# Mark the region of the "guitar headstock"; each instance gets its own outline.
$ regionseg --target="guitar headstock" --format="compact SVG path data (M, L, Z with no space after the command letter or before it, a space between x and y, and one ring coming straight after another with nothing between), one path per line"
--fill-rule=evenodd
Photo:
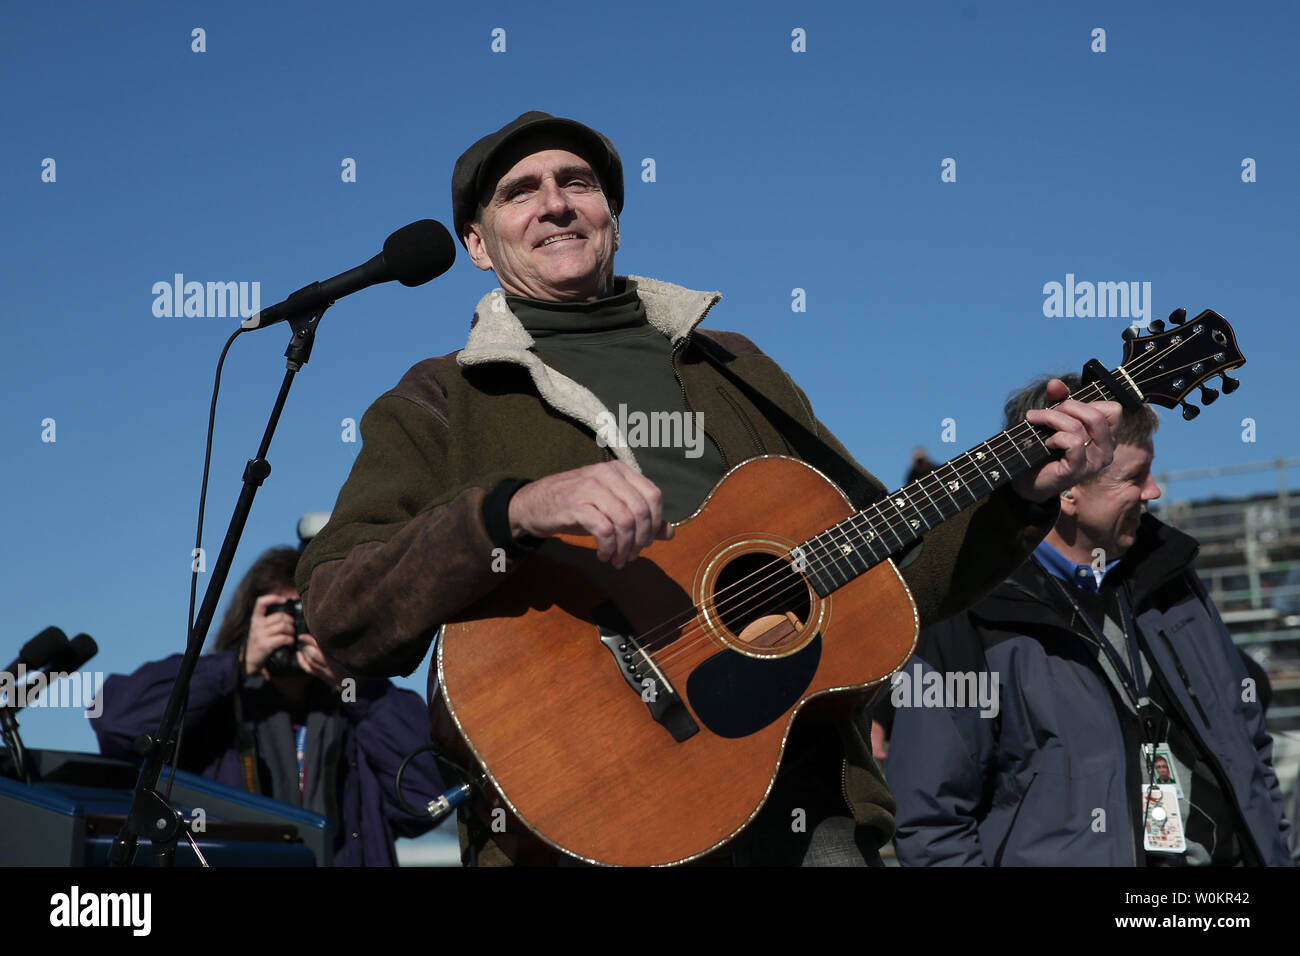
M1125 330L1125 352L1122 372L1137 386L1148 402L1170 408L1182 405L1184 419L1194 418L1201 410L1184 400L1196 386L1201 386L1201 404L1208 405L1218 398L1219 392L1202 384L1215 375L1221 375L1223 393L1230 394L1239 386L1239 382L1223 373L1245 364L1231 325L1222 316L1209 309L1189 321L1185 310L1180 308L1171 313L1172 328L1165 329L1163 320L1154 320L1149 325L1150 334L1143 336L1134 328Z

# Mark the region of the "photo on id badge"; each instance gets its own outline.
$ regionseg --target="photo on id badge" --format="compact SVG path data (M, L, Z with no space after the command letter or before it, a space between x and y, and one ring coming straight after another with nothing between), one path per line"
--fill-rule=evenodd
M1154 746L1150 744L1143 744L1143 758L1141 763L1144 784L1152 782L1162 786L1167 785L1173 788L1178 799L1182 799L1184 795L1175 762L1167 743L1161 743Z

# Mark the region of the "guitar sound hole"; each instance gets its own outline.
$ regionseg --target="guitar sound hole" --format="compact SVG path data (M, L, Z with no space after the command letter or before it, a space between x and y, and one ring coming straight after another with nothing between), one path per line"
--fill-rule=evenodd
M714 599L720 621L738 643L756 652L784 653L797 642L811 611L808 588L802 576L795 572L784 558L764 553L750 553L738 557L726 564L718 575L714 588Z

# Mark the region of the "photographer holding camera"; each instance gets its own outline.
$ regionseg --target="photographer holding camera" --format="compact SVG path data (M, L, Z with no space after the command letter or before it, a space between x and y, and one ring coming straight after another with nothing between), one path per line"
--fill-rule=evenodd
M246 676L252 677L264 670L267 677L298 675L316 676L337 688L341 686L341 678L328 664L315 641L308 632L297 590L290 588L281 593L266 594L256 598L248 630L248 640L240 647Z
M236 588L214 640L214 651L199 658L192 681L180 739L179 767L217 781L324 814L335 826L334 865L395 865L394 837L415 836L430 829L430 820L405 813L395 793L395 773L407 754L428 743L428 716L423 698L386 680L359 682L333 669L308 631L293 579L299 553L295 548L272 548L259 557ZM180 654L145 665L131 675L110 675L102 690L102 714L91 721L104 756L136 760L133 742L139 734L156 732L181 661ZM429 752L410 761L403 776L403 792L409 804L421 806L445 790Z

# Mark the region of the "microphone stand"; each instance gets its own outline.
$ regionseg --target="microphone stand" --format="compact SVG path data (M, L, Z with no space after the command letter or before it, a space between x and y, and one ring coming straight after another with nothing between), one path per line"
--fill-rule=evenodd
M12 708L15 701L7 700L0 708L0 731L12 762L17 773L24 783L30 785L32 781L28 758L20 736L16 720Z
M193 843L187 819L156 790L163 765L174 759L176 729L193 674L257 490L272 471L266 455L296 372L309 361L317 325L332 302L325 303L309 318L301 316L287 320L295 332L285 353L287 369L255 458L248 461L243 472L243 486L194 625L157 734L142 734L135 742L136 750L144 756L129 813L110 850L109 864L118 868L132 864L141 837L152 841L155 866L174 866L177 842L183 833Z

